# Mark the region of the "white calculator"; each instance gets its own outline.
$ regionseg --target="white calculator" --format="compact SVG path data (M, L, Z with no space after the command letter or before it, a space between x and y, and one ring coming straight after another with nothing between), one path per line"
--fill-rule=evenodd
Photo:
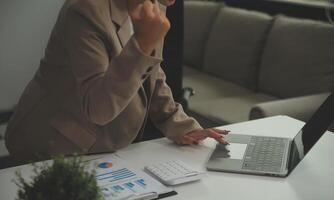
M166 162L153 164L149 166L146 166L145 169L147 171L155 177L160 181L166 185L176 185L201 179L201 178L203 174L204 173L193 170L184 163L180 161L170 161Z

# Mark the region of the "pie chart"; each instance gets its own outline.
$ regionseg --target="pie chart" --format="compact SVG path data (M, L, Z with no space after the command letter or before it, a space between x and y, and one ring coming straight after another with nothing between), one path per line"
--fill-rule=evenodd
M110 168L113 166L111 162L105 162L101 163L97 166L100 168L105 168L103 169Z

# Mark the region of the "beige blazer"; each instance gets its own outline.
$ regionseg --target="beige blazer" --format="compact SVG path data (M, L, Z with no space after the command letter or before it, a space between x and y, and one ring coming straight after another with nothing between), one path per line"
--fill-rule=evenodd
M13 116L8 126L6 134L6 144L11 155L18 159L33 160L37 157L49 156L58 154L110 152L129 145L142 130L148 115L163 133L172 140L193 130L202 129L196 121L185 114L179 104L174 102L171 92L165 81L165 75L160 66L162 51L162 43L155 51L155 57L145 56L139 48L137 42L131 35L130 19L127 11L126 0L68 0L63 7L50 37L49 42L39 68L34 77L28 85L23 93ZM148 83L147 94L142 86L145 79Z

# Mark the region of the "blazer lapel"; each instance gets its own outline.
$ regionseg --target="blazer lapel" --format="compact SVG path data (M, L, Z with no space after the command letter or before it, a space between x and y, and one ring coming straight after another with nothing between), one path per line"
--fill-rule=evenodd
M122 26L125 21L127 20L128 16L127 5L126 0L109 0L110 4L111 16L112 21L118 25L118 26Z
M132 30L131 32L130 18L128 17L127 19L119 29L117 32L118 37L122 45L122 47L124 47L130 39Z
M131 32L130 19L127 8L126 0L110 0L110 4L111 16L112 21L117 25L117 36L123 48L129 40L131 36Z

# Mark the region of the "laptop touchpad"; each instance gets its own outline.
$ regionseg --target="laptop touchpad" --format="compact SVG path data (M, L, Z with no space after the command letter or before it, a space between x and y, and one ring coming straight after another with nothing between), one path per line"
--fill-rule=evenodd
M247 144L234 143L230 143L230 145L226 145L225 149L229 150L228 154L230 159L243 159L243 157L245 153L247 146Z

